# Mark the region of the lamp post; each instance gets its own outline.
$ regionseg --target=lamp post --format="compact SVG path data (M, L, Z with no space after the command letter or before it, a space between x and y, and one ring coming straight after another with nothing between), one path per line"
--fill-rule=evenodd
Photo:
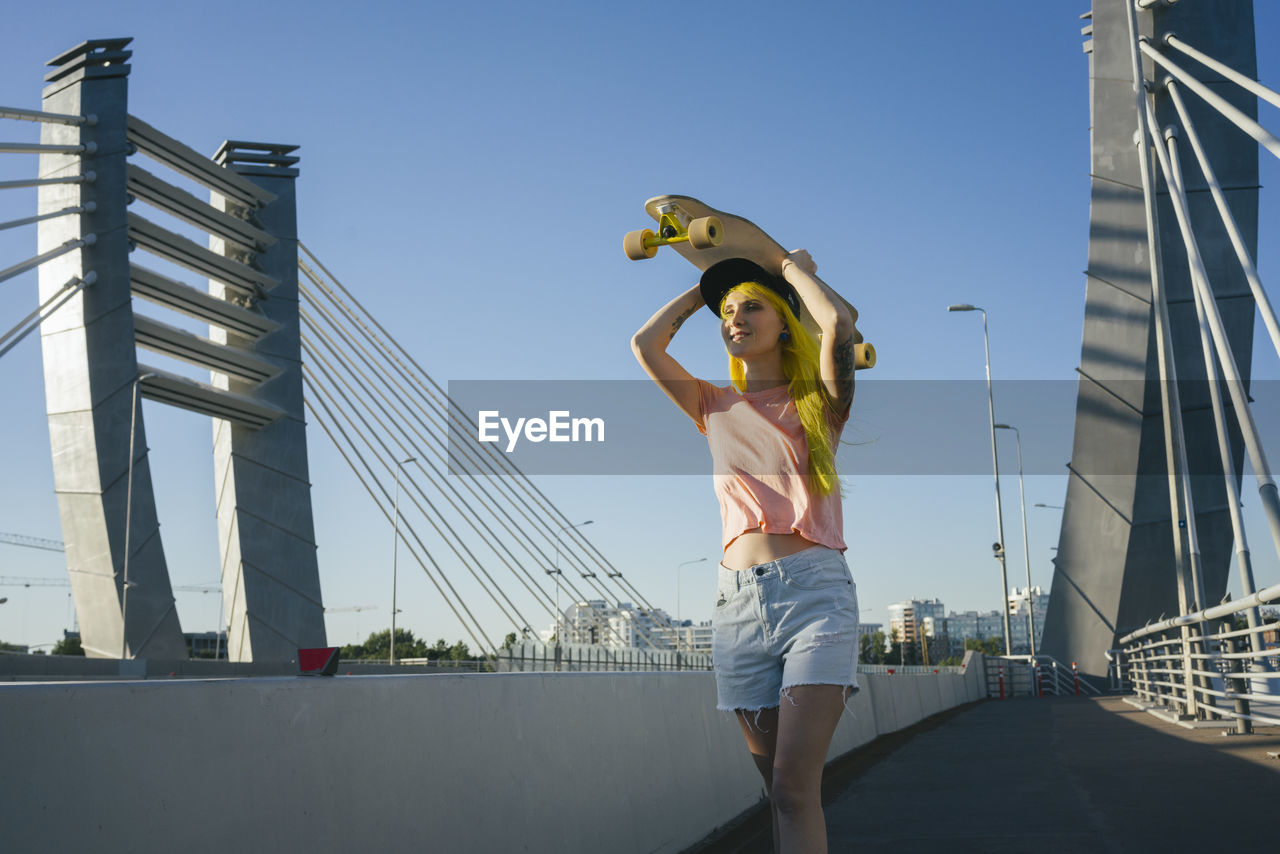
M997 540L992 549L1000 564L1002 584L1001 609L1005 639L1006 655L1011 655L1011 638L1008 605L1008 587L1004 545L1001 499L999 484L998 458L995 436L995 423L991 374L987 315L984 309L968 304L953 304L948 307L948 311L980 311L983 317L984 345L986 357L986 376L988 391L989 415L991 427L990 433L994 475L997 530Z
M677 652L679 647L679 629L682 624L681 611L681 602L680 583L681 575L680 571L684 566L699 563L708 560L704 557L697 559L691 560L680 563L677 567L677 618L676 637L674 639Z
M1023 469L1020 436L1020 432L1017 427L1001 423L995 425L996 429L1014 430L1017 443L1019 483L1019 491L1021 506L1021 515L1024 545L1024 557L1026 569L1026 586L1028 602L1028 623L1030 654L1033 660L1036 655L1034 612L1034 602L1031 589L1031 580L1027 526L1025 496L1023 481Z
M126 502L126 513L122 578L122 626L121 659L132 657L128 648L127 627L127 609L128 593L131 586L128 573L130 552L131 526L132 484L133 478L137 401L138 403L139 386L142 381L156 376L156 372L148 372L137 376L132 385L130 433Z
M410 462L417 461L415 456L398 461L395 474L395 495L393 508L393 583L391 613L390 645L389 664L393 666L396 662L395 653L396 631L397 595L398 522L399 517L398 510L399 478L403 466Z
M563 531L585 526L593 523L593 520L561 526L557 531L555 539L555 568L547 573L558 576L556 589L557 593L556 602L557 646L561 645L563 632L563 615L559 608L558 599L562 572L558 565L560 546L560 536Z

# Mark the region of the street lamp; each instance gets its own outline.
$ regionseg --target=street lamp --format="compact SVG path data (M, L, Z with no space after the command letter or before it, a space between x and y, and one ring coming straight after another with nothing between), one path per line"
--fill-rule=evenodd
M1008 608L1008 585L1004 546L1003 527L995 428L987 317L985 310L970 304L953 304L948 307L948 311L980 311L983 317L984 343L986 358L986 377L988 389L989 415L991 427L990 433L995 485L995 494L997 522L997 541L993 545L994 554L1000 563L1002 580L1001 609L1005 639L1006 655L1011 655L1011 638Z
M1063 506L1046 504L1047 503L1036 503L1032 506L1040 508L1059 509L1061 510L1065 509Z
M1026 568L1026 585L1028 604L1028 622L1030 653L1034 661L1036 654L1034 619L1034 601L1031 589L1031 579L1027 530L1025 495L1023 485L1023 469L1020 436L1020 432L1017 427L1002 423L994 425L996 429L1014 430L1017 441L1019 482L1019 490L1021 505L1021 514L1024 544L1024 556Z
M560 536L563 531L581 527L592 524L594 520L587 520L580 523L575 523L562 526L558 529L555 538L555 568L546 572L558 575L556 590L556 602L557 646L561 645L563 632L563 616L559 608L558 599L562 572L558 565L560 549Z
M704 562L708 559L706 557L683 562L677 566L677 636L675 640L677 651L679 647L679 642L678 638L679 632L679 628L682 624L681 614L680 571L684 566L702 562Z
M127 608L128 592L131 586L128 572L130 552L132 488L134 461L134 443L136 427L136 416L139 386L142 381L157 376L156 372L148 372L137 376L132 385L130 433L126 504L126 514L122 579L122 625L121 656L122 660L131 656L128 648L127 627Z
M417 461L415 456L398 461L395 474L395 493L393 515L393 583L391 617L390 646L389 664L393 666L396 662L395 655L396 631L397 596L397 568L398 546L398 511L399 477L403 466L410 462Z

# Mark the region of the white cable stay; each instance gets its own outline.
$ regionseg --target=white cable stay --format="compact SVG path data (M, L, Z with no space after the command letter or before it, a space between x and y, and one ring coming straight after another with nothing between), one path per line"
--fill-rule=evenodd
M467 553L467 557L461 554L434 520L441 516L439 509L430 500L420 485L411 476L403 481L412 489L416 489L427 503L429 511L421 506L411 493L407 493L435 530L446 542L471 573L473 577L486 591L515 627L529 626L529 621L510 600L503 589L493 578L459 538L459 542ZM346 406L345 413L349 424L351 421L351 413L355 413L355 418L360 421L365 429L356 431L362 438L373 453L381 459L412 453L418 456L418 462L422 460L424 455L422 449L412 444L412 439L408 445L398 438L392 437L399 447L398 455L390 450L361 413L375 407L380 410L386 423L395 423L396 419L394 414L374 401L372 407L367 399L362 399L355 389L367 387L367 379L363 377L352 382L338 379L357 400L353 401L340 389L336 392ZM314 361L318 361L322 374L331 379L338 372L322 357L304 343L304 350ZM489 582L488 586L478 577L468 562L468 557L478 565L481 572ZM515 620L494 594L495 589L518 616ZM381 453L369 442L368 435L373 435L377 443L381 448ZM338 356L332 341L328 341L327 346L332 356ZM595 619L597 627L607 633L611 628ZM577 589L572 590L581 601L586 598ZM330 401L338 409L342 409L331 396ZM351 366L347 365L346 370L351 371ZM317 379L313 376L313 381Z
M1276 351L1280 356L1280 322L1259 277L1256 267L1250 255L1239 227L1227 203L1222 189L1180 94L1179 85L1171 80L1166 88L1199 166L1209 188L1217 209Z
M29 314L0 338L0 358L5 355L30 334L82 289L95 283L97 279L97 272L90 272L84 278L72 277L34 311Z
M96 202L91 201L82 205L71 207L48 213L0 223L0 231L8 229L37 223L65 216L94 212L96 208Z
M365 373L341 356L340 349L307 312L303 309L304 330L320 336L326 343L327 349L352 379L343 384L355 394L355 388L376 394L383 403L374 400L371 407L368 400L359 401L360 407L366 409L375 407L383 414L382 423L394 425L403 435L409 444L397 439L405 453L411 452L417 456L416 465L421 471L425 462L432 472L427 474L433 485L439 489L443 483L462 502L461 506L446 493L444 497L455 511L459 513L528 591L537 599L540 594L545 599L541 603L548 613L553 614L550 595L535 585L531 587L526 578L530 578L529 572L507 548L503 538L495 534L452 485L451 480L440 473L420 445L415 443L414 434L421 441L427 441L426 436L418 429L400 422L391 410L411 413L416 421L422 424L411 401L406 401L401 395L403 388L370 361L368 352L356 337L346 334L340 323L303 287L302 294L323 316L339 338L349 347L354 344L356 355L375 378L392 389L393 403ZM463 478L462 481L480 505L490 510L509 536L516 540L527 537L519 526L512 528L493 502L480 496L470 484L471 478ZM525 551L540 564L550 563L545 554L540 553L541 561L525 546ZM612 630L604 625L593 617L593 622L606 633ZM515 563L515 567L498 551L499 545ZM477 524L484 528L483 532L476 528ZM313 274L306 271L308 278Z
M1191 228L1189 214L1178 194L1174 193L1172 198L1180 229L1196 272L1191 278L1196 297L1202 300L1214 343L1250 459L1258 480L1262 498L1274 531L1280 535L1280 502L1276 500L1276 488L1244 388L1244 384L1213 295L1208 286L1208 277L1199 254ZM1158 143L1153 146L1162 172L1168 185L1176 186L1164 147ZM1154 119L1154 112L1148 102L1148 123ZM1277 536L1277 548L1280 549L1280 536Z
M309 369L304 365L304 384L311 393L305 397L305 405L341 454L388 522L392 522L392 497L365 460L327 404L328 397L319 390L312 380ZM496 654L495 648L479 627L479 623L456 594L446 577L444 582L453 595L445 590L436 576L440 568L413 528L411 522L402 520L405 531L402 541L422 570L478 649L485 654ZM348 447L355 454L382 496L378 496L361 475L360 470L347 455ZM341 442L334 434L334 429L344 438ZM434 572L427 566L428 562L435 568ZM458 611L460 606L467 616Z
M407 368L396 360L393 354L388 353L386 344L376 339L367 326L361 319L352 315L352 311L328 288L320 278L319 274L303 260L299 265L304 277L312 282L333 302L336 310L342 312L347 323L354 323L357 334L353 337L345 327L330 314L314 295L308 291L305 284L301 286L301 293L326 319L335 331L334 336L341 339L349 350L354 343L357 355L382 383L393 389L392 394L401 404L394 407L399 411L405 411L403 395L405 394L404 388L393 378L389 379L387 374L370 364L368 352L360 342L360 337L366 337L381 354L381 358L389 361L391 375L399 374L403 377ZM546 529L548 540L554 538L557 532L546 523L546 508L529 516L517 502L516 510L525 516L525 523L523 527L518 526L516 530L520 532L520 536L528 537L522 528L532 530L542 527ZM654 614L651 605L644 601L643 596L636 595L637 591L628 592L624 590L624 597L640 601L643 609L647 611L656 624L661 625L668 622ZM361 389L367 389L371 387L368 376L348 365L347 370L352 372L353 379L348 387L354 386ZM576 562L582 567L581 559L572 548L572 541L562 537L563 553L571 563ZM495 515L501 525L510 532L511 529L496 511L492 498L488 499L480 499L482 506ZM429 429L411 405L408 410L414 419L433 435L442 431ZM535 564L539 566L550 564L549 555L540 552L540 558L535 558ZM613 597L598 587L598 583L593 582L600 596L607 600ZM597 574L585 571L578 574L585 579L598 578ZM621 573L606 571L606 575L611 578L621 578ZM471 478L462 479L474 496L476 494L470 484ZM580 600L587 600L588 597L581 595L581 591L574 591ZM386 396L375 388L375 392L385 400ZM413 431L422 439L422 433L413 427ZM488 537L490 543L501 538ZM376 321L370 317L370 322L376 325ZM317 325L312 318L309 322L313 325ZM391 402L387 401L387 406L392 406ZM501 483L506 479L501 479L497 482ZM312 260L319 265L312 255ZM450 479L442 479L445 483ZM626 584L622 581L618 581L622 585ZM526 543L525 550L529 548ZM368 402L364 406L369 407ZM518 495L515 500L519 501ZM401 430L405 429L402 425Z
M389 359L429 405L448 412L447 393L378 322L307 247L300 242L299 247L306 256L325 276L324 281L300 259L300 268L352 321L360 332L387 354ZM516 497L513 501L524 502L532 501L567 525L569 520L508 458L492 449L488 449L493 460L510 476L499 476L496 482L500 489L510 489L512 482L525 493L525 498ZM619 579L619 584L650 613L654 610L644 597L580 530L572 529L569 534L584 548L594 553L594 559L604 566L608 577ZM555 531L545 520L542 513L537 513L530 524L544 528L550 537ZM359 316L339 298L335 289L358 308ZM383 342L368 326L373 326L389 343ZM497 470L489 467L495 476L500 475ZM435 390L427 389L427 383ZM412 368L405 365L406 360Z
M28 271L36 268L49 261L85 246L91 246L95 244L97 239L96 235L91 233L81 238L69 240L58 247L20 262L4 270L0 270L0 283Z
M437 520L443 515L417 483L410 473L400 481L407 487L403 490L406 496L422 514L432 528L457 559L489 594L508 621L515 625L522 625L528 622L466 546L454 531L446 532ZM363 414L369 410L365 401L359 399L351 385L340 380L327 388L332 397L335 392L347 407L346 411L354 415L364 428L358 431L378 459L383 460L421 454L421 449L405 445L392 435L391 439L399 446L397 450L390 449ZM303 342L303 353L325 378L333 381L335 372L330 363L316 349ZM477 565L488 580L488 586L477 574L473 564ZM414 490L426 501L427 507L422 506ZM374 449L368 437L372 438L382 450ZM384 410L384 417L395 417ZM503 601L493 594L496 589ZM514 615L506 609L509 605ZM347 391L338 386L346 385Z
M1207 55L1182 41L1175 33L1167 33L1162 38L1162 43L1175 49L1194 59L1250 92L1275 106L1280 107L1280 94L1267 87L1254 79Z
M0 153L29 154L95 154L98 149L96 142L90 141L84 144L71 145L28 143L0 143Z
M1206 310L1201 294L1209 292L1209 284L1200 253L1188 226L1183 238L1191 237L1191 243L1185 247L1192 277L1201 279L1195 290L1193 302L1196 309L1201 350L1206 369L1210 402L1224 479L1224 487L1244 595L1251 595L1255 590L1249 547L1240 508L1240 497L1235 481L1235 464L1228 437L1226 418L1220 389L1218 361L1213 347ZM1168 161L1173 182L1168 184L1182 210L1188 210L1184 179L1178 157L1177 135L1170 129L1165 132ZM1261 621L1256 608L1246 611L1247 621L1256 631ZM1263 641L1260 632L1250 637L1254 649L1262 649ZM1280 539L1276 546L1280 552Z
M87 116L53 113L9 107L0 107L0 118L36 122L77 126L82 125L93 126L97 124L97 116L92 114Z
M305 277L310 280L323 290L330 300L334 301L335 306L346 315L349 322L354 321L360 334L374 341L374 337L367 327L359 318L355 318L351 316L351 310L344 305L324 284L320 279L317 273L308 266L305 261L300 263L300 267ZM346 333L337 322L333 320L331 315L316 301L315 297L309 294L303 284L302 289L302 293L304 297L311 300L312 304L325 314L329 321L337 330L336 334L348 343L354 342L359 349L363 351L363 347L358 343L358 337L354 337ZM646 611L656 624L665 624L674 631L674 627L670 625L669 620L664 620L653 613L653 607L644 601L644 597L640 595L634 590L629 593L625 590L625 582L619 581L618 583L624 586L624 595L642 603L642 610ZM546 525L545 518L545 512L541 513L536 513L532 516L526 515L526 526L531 527L536 527L541 525L547 528L548 537L554 537L557 532L551 527ZM577 561L581 567L581 561L569 546L571 542L565 538L563 552L570 561ZM390 356L386 351L386 345L380 341L375 341L375 347L383 354L383 358L389 358L394 360L394 356ZM353 381L357 386L364 388L369 385L367 377L362 376ZM585 573L579 571L579 575L585 579L598 578L596 574L589 571ZM600 589L597 583L593 582L593 586L597 588L598 594L607 600L611 597L604 591ZM606 575L611 578L622 578L621 573L606 571ZM405 369L403 364L399 364L397 359L397 367L391 370L403 373ZM550 563L545 554L538 563L540 564ZM589 597L582 596L580 591L575 591L581 600L585 600ZM371 316L369 319L374 325L378 324ZM395 384L401 393L405 390L397 384ZM525 515L518 505L516 509ZM485 505L492 504L492 499ZM500 483L506 479L498 479ZM383 383L387 382L384 376ZM314 256L311 256L314 262ZM390 382L394 383L394 379ZM554 506L550 509L554 510Z
M1151 44L1149 39L1144 37L1139 40L1139 50L1168 71L1171 76L1181 82L1219 113L1253 138L1261 145L1275 156L1280 157L1280 139L1266 129L1235 106L1194 77Z
M96 173L91 170L82 174L55 178L31 179L26 179L6 181L0 181L0 190L28 188L55 185L86 183L93 183L96 179Z
M304 323L304 331L320 338L327 350L348 375L356 377L356 388L362 389L366 396L372 391L382 401L374 400L373 405L382 415L380 423L394 426L404 438L395 440L401 448L401 456L411 453L416 457L415 464L437 486L446 485L458 500L443 492L451 508L465 519L473 531L491 548L501 561L511 570L511 564L503 558L498 548L502 541L469 506L445 476L438 469L424 446L416 442L425 438L421 432L402 423L394 413L409 411L412 404L397 395L395 401L390 400L367 375L355 368L342 356L340 349L303 308L299 313ZM527 582L517 574L518 578L535 597L543 591L536 587L530 588ZM374 376L385 384L388 380L375 372ZM326 364L326 376L336 374ZM369 407L366 400L361 400L360 405L368 411ZM349 347L353 342L348 335L344 341ZM347 388L352 390L352 384L343 381ZM372 373L376 370L365 360ZM474 520L467 511L474 513ZM363 354L357 353L363 361Z

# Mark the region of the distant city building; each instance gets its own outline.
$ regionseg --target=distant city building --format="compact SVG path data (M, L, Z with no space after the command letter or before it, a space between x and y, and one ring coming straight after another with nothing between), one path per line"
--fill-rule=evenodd
M859 623L858 628L859 642L863 636L872 636L877 632L883 631L883 624L879 623Z
M1029 588L1015 588L1009 597L1011 644L1014 654L1030 654L1027 615L1030 606L1035 627L1035 634L1037 653L1040 649L1040 643L1048 607L1049 595L1037 586Z
M1016 588L1009 596L1010 645L1014 655L1029 654L1030 649L1027 619L1028 606L1032 608L1035 625L1037 651L1043 630L1049 597L1040 587L1031 587L1029 596L1027 588ZM1002 614L996 610L986 612L968 611L960 613L953 612L945 618L945 626L940 629L948 638L952 655L962 654L965 641L998 638L1003 654L1004 627Z
M227 636L225 632L210 632L193 633L189 632L184 634L188 648L190 658L216 658L224 660L228 658Z
M909 644L917 644L921 637L939 637L944 633L941 625L945 612L945 607L941 600L935 598L927 600L905 600L888 606L890 631L887 640L891 642L894 637Z
M693 652L711 652L711 622L696 623L686 620L678 624L662 609L646 611L628 603L610 604L603 600L587 600L573 603L563 611L561 626L554 625L539 634L544 643L551 643L563 627L562 643L603 645L612 648L628 648L673 651L677 649Z

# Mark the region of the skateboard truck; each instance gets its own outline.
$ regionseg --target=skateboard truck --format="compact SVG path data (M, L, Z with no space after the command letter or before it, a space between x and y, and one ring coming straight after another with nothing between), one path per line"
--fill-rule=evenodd
M644 229L628 232L624 239L624 252L632 260L642 260L654 257L659 247L678 243L687 242L695 249L710 249L721 244L724 236L724 229L719 217L710 216L691 219L686 227L679 216L675 205L664 205L659 208L658 231Z

